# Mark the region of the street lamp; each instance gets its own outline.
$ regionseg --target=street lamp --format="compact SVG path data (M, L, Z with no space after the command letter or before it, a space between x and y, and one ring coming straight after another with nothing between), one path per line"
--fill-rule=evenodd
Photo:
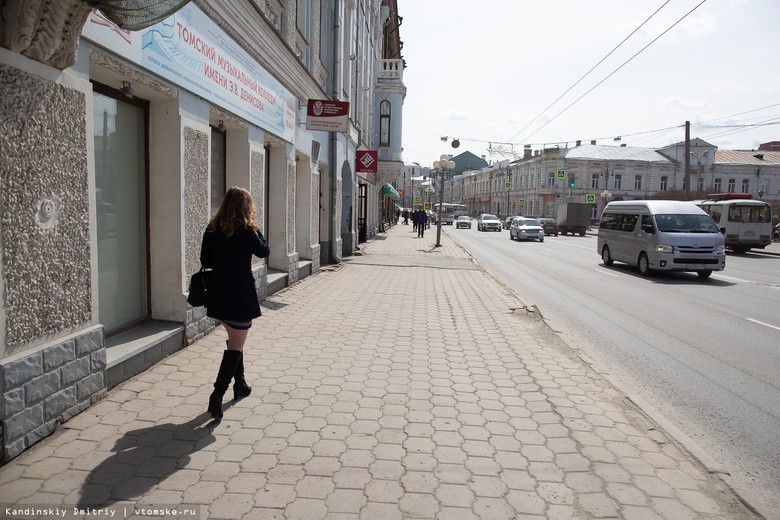
M612 193L605 189L605 190L601 192L600 196L604 202L604 208L612 196Z
M440 185L440 196L437 219L437 239L435 247L440 247L441 245L440 239L441 235L441 227L442 225L441 214L443 202L444 180L446 170L452 171L455 167L454 161L449 160L449 156L445 154L441 155L440 160L433 163L434 170L439 169L441 178Z

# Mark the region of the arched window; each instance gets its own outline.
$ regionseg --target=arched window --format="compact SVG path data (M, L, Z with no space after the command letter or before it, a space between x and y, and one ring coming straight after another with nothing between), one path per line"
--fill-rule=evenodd
M391 103L384 99L380 104L380 146L390 146L390 127L391 107Z

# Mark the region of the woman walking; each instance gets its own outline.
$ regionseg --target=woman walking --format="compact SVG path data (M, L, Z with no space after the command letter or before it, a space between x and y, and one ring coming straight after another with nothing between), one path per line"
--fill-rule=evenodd
M223 417L222 404L223 396L234 378L234 400L250 395L251 388L244 379L243 350L253 319L261 315L254 279L251 269L252 255L262 258L269 257L270 248L255 222L256 210L249 192L244 188L232 187L227 192L219 208L210 221L203 236L201 251L201 263L204 268L211 268L206 304L207 316L220 320L227 331L228 339L214 387L214 391L210 396L208 410L212 418L218 420Z

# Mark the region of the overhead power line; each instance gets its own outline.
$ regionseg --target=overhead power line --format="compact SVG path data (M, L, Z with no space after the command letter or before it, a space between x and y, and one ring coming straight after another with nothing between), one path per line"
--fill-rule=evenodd
M659 7L656 11L634 30L615 47L569 88L524 127L508 140L511 141L542 116L542 115L559 101L592 72L640 29L662 9L672 0L667 0L664 4Z
M664 35L686 18L708 0L702 0L699 4L692 9L659 35L613 71L560 112L532 133L522 140L525 141L557 118L595 89L616 73Z

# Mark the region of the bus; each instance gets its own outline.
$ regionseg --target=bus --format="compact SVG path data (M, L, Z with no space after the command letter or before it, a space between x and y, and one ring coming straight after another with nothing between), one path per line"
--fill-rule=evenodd
M706 199L692 202L708 213L717 225L724 236L725 246L736 253L744 253L753 248L764 248L771 243L772 223L772 213L770 204L765 202L753 199L752 195L740 193L717 193L708 195Z
M452 225L455 219L460 216L468 215L467 207L465 205L450 203L442 203L441 220L442 224L448 224ZM438 203L433 206L434 219L437 219L439 214L439 205Z

